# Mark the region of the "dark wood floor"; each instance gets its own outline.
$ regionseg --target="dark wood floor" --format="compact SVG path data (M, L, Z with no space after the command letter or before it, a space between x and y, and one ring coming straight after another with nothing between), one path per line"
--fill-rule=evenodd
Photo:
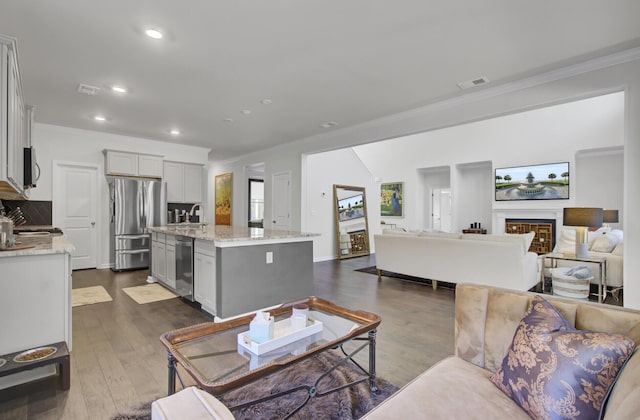
M178 298L141 305L137 304L121 290L126 287L145 284L147 270L115 274L108 270L86 270L73 272L73 288L103 285L114 301L73 308L73 350L71 354L71 387L69 391L62 392L54 381L48 380L0 391L0 419L109 419L119 411L166 395L166 353L158 339L162 332L209 320L202 312ZM434 291L431 287L386 277L379 283L376 276L353 270L376 264L373 256L348 260L314 263L315 295L331 300L342 306L370 311L381 316L382 322L378 330L377 351L377 374L397 385L402 386L439 360L453 353L453 315L454 291L440 288Z

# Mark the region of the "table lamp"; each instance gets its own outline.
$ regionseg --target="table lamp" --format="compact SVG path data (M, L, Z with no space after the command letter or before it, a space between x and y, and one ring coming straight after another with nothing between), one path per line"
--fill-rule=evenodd
M603 212L603 226L609 226L610 223L618 223L619 221L619 214L618 210L608 210L604 209Z
M564 208L563 213L563 226L576 226L576 241L575 239L576 255L577 258L584 258L588 257L588 242L587 237L588 227L598 227L602 226L603 220L603 208L574 207L572 208Z

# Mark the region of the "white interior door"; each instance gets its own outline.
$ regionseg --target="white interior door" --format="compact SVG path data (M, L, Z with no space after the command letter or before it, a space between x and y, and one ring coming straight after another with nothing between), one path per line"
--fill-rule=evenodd
M291 181L291 172L283 172L279 173L274 173L272 177L272 206L273 210L272 215L272 228L278 230L290 230L290 223Z
M432 193L432 225L434 230L438 230L448 232L451 230L451 193L450 189L434 189Z
M98 206L97 199L98 184L97 179L98 167L84 164L53 162L53 220L55 225L61 228L76 249L71 255L73 269L97 268L97 210Z

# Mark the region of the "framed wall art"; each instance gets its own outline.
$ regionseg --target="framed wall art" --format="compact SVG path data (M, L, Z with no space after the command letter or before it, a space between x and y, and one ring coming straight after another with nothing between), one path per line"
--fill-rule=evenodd
M227 173L225 174L217 175L215 178L215 225L231 225L232 199L233 180L232 173Z
M380 213L381 217L396 217L400 218L404 217L404 208L403 204L404 200L404 182L397 182L393 183L381 183L381 202Z

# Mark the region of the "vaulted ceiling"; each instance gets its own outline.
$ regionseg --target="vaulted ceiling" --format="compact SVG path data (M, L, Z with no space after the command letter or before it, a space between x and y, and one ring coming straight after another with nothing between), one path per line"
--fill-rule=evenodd
M154 0L3 0L0 6L0 32L17 38L26 103L36 106L36 121L46 123L211 148L216 159L228 158L364 122L593 57L640 46L639 0L564 0L560 1L466 0L348 0L301 1L297 0ZM488 83L462 91L456 83L487 77ZM94 96L77 93L79 83L101 88ZM157 41L144 35L147 28L159 29L165 36ZM112 92L112 86L125 86L127 93ZM105 117L107 121L95 121L97 114ZM181 130L179 135L170 134L171 129Z

